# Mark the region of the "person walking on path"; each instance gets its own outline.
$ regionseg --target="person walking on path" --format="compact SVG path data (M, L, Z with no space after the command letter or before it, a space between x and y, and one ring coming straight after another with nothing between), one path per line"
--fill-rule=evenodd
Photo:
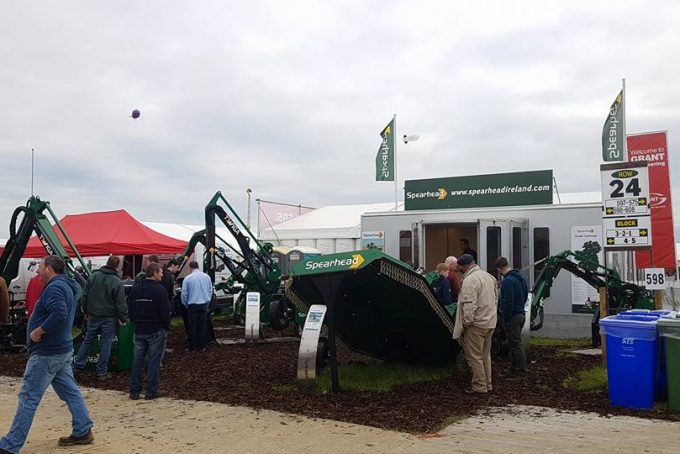
M499 304L499 310L504 326L510 350L511 366L509 371L510 377L520 377L527 373L527 356L522 341L521 334L525 321L525 306L528 295L528 286L520 271L510 267L508 260L504 257L499 257L496 261L496 268L503 277L501 284Z
M170 304L166 290L160 283L163 277L163 271L159 264L153 263L146 268L146 279L132 288L130 296L130 318L135 327L133 365L130 380L130 399L138 400L142 387L142 380L143 368L147 369L147 383L145 399L150 400L160 396L160 375L161 363L168 333L170 329Z
M104 380L109 377L107 368L113 340L117 330L118 322L122 324L126 322L128 312L124 287L117 271L120 260L118 256L109 256L106 265L93 272L87 282L81 300L81 305L87 321L87 328L85 336L77 355L74 365L76 371L82 370L86 365L90 350L99 333L100 335L100 353L96 368L97 379Z
M453 338L461 339L466 359L472 372L472 388L468 392L481 393L487 393L492 391L491 347L493 334L497 321L497 281L493 276L479 267L470 254L464 254L458 258L458 265L463 273L463 277L456 315Z
M204 351L207 343L207 315L208 307L213 295L213 285L209 276L205 273L199 270L197 261L193 261L188 265L192 272L184 278L182 286L182 304L186 307L188 312L189 334L189 350L193 351L197 350Z
M29 355L18 400L17 410L11 427L8 433L0 439L0 453L18 453L24 445L33 421L38 406L47 388L51 384L58 397L65 402L72 417L72 434L67 437L61 437L58 441L59 446L90 444L94 439L91 428L93 423L89 416L88 410L74 377L71 366L72 356L72 341L71 332L75 315L76 305L75 297L78 287L76 281L64 275L65 263L59 256L49 256L41 260L38 271L45 285L28 325L27 348Z

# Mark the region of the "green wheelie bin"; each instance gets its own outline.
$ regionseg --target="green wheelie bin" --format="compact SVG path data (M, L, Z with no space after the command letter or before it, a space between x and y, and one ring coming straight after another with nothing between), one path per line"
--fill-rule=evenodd
M673 411L680 411L680 313L672 317L668 317L660 318L657 322L657 326L660 336L665 344L666 370L667 375L668 397L668 401L669 409Z

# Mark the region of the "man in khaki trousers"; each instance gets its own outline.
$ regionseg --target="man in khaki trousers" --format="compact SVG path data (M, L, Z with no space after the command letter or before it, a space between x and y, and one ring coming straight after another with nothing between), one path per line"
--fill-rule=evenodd
M469 253L458 257L458 265L463 273L461 289L459 297L453 338L458 340L463 347L466 359L472 372L472 386L469 392L485 394L492 391L491 372L491 353L492 338L497 322L497 303L498 299L497 282L493 276L480 268Z

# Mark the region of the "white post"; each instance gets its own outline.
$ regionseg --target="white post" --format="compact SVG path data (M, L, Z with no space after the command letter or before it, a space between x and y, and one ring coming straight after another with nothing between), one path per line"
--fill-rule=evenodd
M394 114L393 119L393 128L392 132L393 136L393 160L394 170L395 192L395 212L398 211L398 184L397 161L397 145L398 141L397 137L396 118L396 114Z
M626 122L626 105L627 103L625 77L622 80L622 87L623 97L622 101L623 113L622 117L623 119L623 153L624 161L628 161L627 149Z
M32 148L31 151L31 161L32 159L31 168L31 195L33 198L34 194L34 148Z

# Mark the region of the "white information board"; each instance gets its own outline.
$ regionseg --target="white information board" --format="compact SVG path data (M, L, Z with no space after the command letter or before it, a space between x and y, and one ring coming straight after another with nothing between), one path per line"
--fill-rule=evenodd
M603 247L607 250L623 250L649 248L652 243L649 196L649 187L647 163L643 161L601 164L601 177L603 208L603 227L604 243Z
M257 341L259 339L260 325L260 299L261 297L259 292L247 292L246 297L245 326L245 339Z
M571 278L572 312L590 312L589 308L584 307L587 302L599 302L599 292L585 281L572 273ZM602 235L602 225L595 225L593 226L571 226L571 235L570 248L573 252L582 250L585 244L589 242L597 242L601 247L603 246ZM598 260L601 265L604 260L604 251L598 252Z
M312 305L308 311L302 333L299 350L297 376L298 380L315 380L316 376L316 361L319 338L327 308L325 305Z

